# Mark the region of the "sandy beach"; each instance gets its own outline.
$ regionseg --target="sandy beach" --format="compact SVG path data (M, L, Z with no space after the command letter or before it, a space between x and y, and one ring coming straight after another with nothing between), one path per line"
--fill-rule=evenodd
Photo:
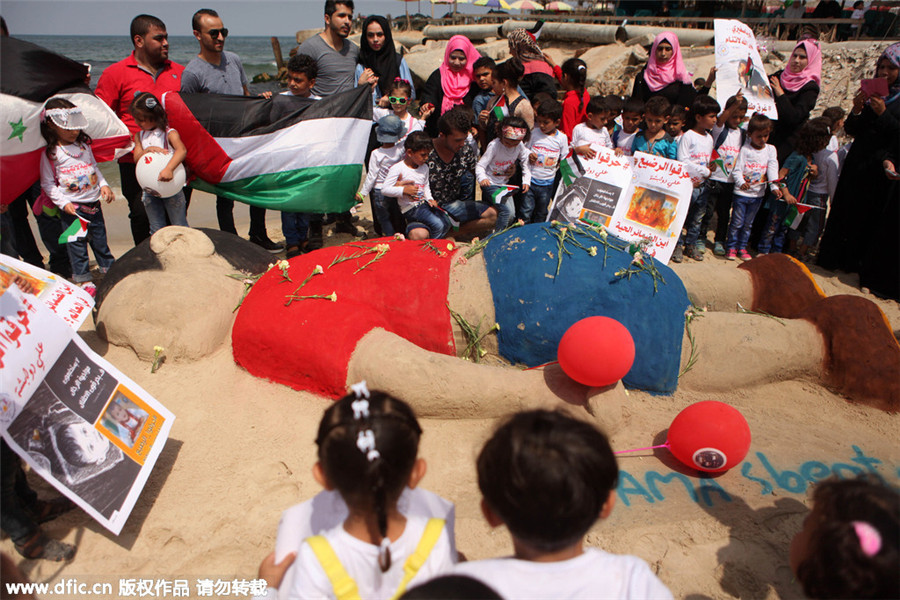
M701 400L716 399L738 408L749 422L753 438L749 454L740 465L714 478L703 477L679 464L665 449L624 455L617 506L609 519L594 526L587 538L589 545L644 558L677 598L769 598L802 596L787 564L788 545L808 511L809 480L873 470L896 486L900 480L900 416L848 402L812 377L702 393L679 390L669 397L630 391L611 440L616 450L662 444L671 421L682 408ZM233 362L230 344L205 360L191 362L166 361L156 374L130 350L113 346L99 339L90 320L79 331L91 347L151 393L177 416L170 438L122 534L114 537L78 509L44 526L48 535L79 546L77 556L69 563L21 560L8 537L0 543L32 581L54 584L73 578L86 583L112 583L115 597L122 597L120 582L139 579L163 581L187 580L192 597L198 596L198 579L230 581L255 579L259 561L273 549L280 512L320 491L310 472L315 460L314 434L321 414L331 401L253 377ZM429 464L422 486L455 502L457 546L470 560L509 554L512 546L504 529L490 530L481 515L473 461L496 422L492 419L424 419L421 455ZM119 257L132 246L124 200L104 208L113 253ZM706 261L673 265L677 273L721 278L738 265L708 253ZM861 294L855 277L811 268L825 294ZM188 216L191 226L215 227L214 198L195 191ZM726 356L732 350L724 335L701 341L699 358ZM895 334L900 330L900 304L871 297L884 312ZM269 237L283 241L278 213L268 213ZM246 234L249 217L245 206L234 210L239 233ZM32 483L42 494L51 494L50 486L33 476ZM104 170L117 191L116 168L106 164ZM736 380L753 365L733 363ZM367 207L361 211L360 225L372 229ZM350 240L349 236L326 237L326 245Z

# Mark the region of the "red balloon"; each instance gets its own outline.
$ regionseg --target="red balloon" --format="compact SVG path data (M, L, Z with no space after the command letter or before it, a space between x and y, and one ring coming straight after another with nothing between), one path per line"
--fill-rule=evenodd
M635 347L633 339L626 327L614 319L601 316L584 318L572 325L565 333L560 341L558 349L558 362L565 373L574 380L585 385L596 387L604 387L615 383L626 375L634 362L635 354Z
M678 414L670 425L667 436L667 443L670 450L677 459L690 467L707 472L718 472L727 470L739 464L747 454L751 441L751 435L748 423L738 410L724 403L716 401L702 401L687 407Z

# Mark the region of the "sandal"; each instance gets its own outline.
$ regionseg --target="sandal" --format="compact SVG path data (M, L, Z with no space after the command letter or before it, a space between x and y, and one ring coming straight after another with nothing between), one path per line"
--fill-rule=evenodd
M64 497L60 497L48 501L38 500L30 511L35 521L40 524L50 521L73 509L77 506L70 500Z
M49 538L39 530L23 542L19 542L15 543L15 548L19 554L28 559L44 559L59 562L72 559L77 551L75 546Z

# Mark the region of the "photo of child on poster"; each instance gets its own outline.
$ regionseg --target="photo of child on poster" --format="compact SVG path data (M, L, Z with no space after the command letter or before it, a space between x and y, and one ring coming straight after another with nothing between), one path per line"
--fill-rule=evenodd
M624 218L637 224L645 226L660 232L665 232L671 225L676 215L677 199L658 191L641 187L635 187L634 191Z
M148 412L142 409L120 392L118 391L103 413L102 426L129 447L133 447L149 416Z

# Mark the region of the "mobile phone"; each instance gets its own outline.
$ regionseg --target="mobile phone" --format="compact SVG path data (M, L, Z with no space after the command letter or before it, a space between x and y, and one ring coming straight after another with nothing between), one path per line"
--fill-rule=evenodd
M880 78L866 79L862 79L860 82L860 86L863 92L870 96L888 97L888 90L887 79L878 77Z

